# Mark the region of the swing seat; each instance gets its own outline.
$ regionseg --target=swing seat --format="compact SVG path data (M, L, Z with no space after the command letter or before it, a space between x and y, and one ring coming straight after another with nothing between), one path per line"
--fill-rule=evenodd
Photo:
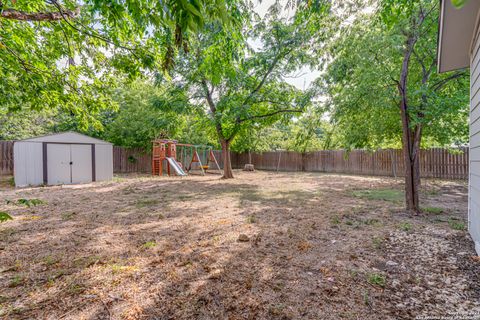
M203 170L208 170L209 169L209 165L203 165L201 166Z

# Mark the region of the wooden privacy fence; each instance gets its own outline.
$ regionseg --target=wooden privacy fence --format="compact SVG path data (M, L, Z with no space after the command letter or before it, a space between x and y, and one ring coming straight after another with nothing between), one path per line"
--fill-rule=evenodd
M144 150L140 148L127 148L115 146L113 148L113 167L114 173L151 173L151 155Z
M342 173L364 175L397 176L403 176L405 170L402 150L385 149L374 152L363 150L356 150L349 152L342 150L328 150L305 153L291 152L286 151L276 152L251 153L252 161L256 169L265 170ZM420 169L422 177L431 178L456 179L468 179L468 160L469 152L468 148L462 148L453 152L445 149L436 148L420 151ZM236 168L242 168L244 164L248 162L248 154L237 154L232 157L232 165Z
M114 173L151 173L151 154L140 148L127 148L115 146L113 148L113 163ZM214 149L214 153L221 168L223 168L223 163L221 155L221 151L215 150Z
M331 150L302 153L288 151L256 153L251 153L252 161L256 169L301 172L299 171L313 172L342 173L364 175L399 176L403 176L404 172L403 154L401 150L388 149L371 152L363 150L356 150L349 152L342 150ZM421 176L428 178L457 179L468 179L468 171L469 153L468 148L462 148L453 152L443 149L436 148L421 151L420 162ZM151 173L151 155L140 148L129 149L115 146L113 150L114 173ZM13 174L13 141L0 141L0 174ZM248 154L240 154L232 153L231 158L233 168L242 168L248 161ZM221 167L223 167L223 160L220 151L213 151Z
M13 174L13 142L11 141L0 141L0 175Z

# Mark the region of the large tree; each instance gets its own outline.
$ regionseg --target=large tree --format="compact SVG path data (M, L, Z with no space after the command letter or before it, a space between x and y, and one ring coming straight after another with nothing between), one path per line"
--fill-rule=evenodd
M346 27L333 45L331 53L333 61L329 67L326 77L333 114L333 120L341 129L347 148L362 147L374 148L387 145L401 144L404 152L406 204L408 210L415 213L420 212L419 195L420 173L419 158L421 146L450 146L455 143L464 143L468 135L467 119L468 113L468 73L464 71L443 75L437 73L436 46L438 11L438 2L434 0L382 0L373 14L362 15L350 26Z
M248 16L242 29L228 30L217 24L211 24L192 41L191 51L195 53L185 57L179 67L180 79L192 93L192 98L196 99L214 128L221 146L224 163L224 178L234 178L230 160L230 148L234 139L242 137L241 133L268 126L283 118L290 118L303 112L307 106L311 104L312 92L299 90L285 82L284 77L308 61L312 40L312 33L319 32L315 24L307 15L289 22L278 16L278 8L274 8L265 20L249 24ZM325 3L317 12L326 13L328 7ZM256 48L249 46L253 40L260 45Z

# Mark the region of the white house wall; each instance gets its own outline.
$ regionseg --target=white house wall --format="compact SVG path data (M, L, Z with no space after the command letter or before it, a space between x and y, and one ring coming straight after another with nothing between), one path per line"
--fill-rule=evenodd
M113 179L113 149L112 145L104 145L97 144L95 147L95 151L96 165L95 169L96 175L96 181L107 181Z
M478 35L477 36L472 49L471 64L470 69L471 73L470 112L470 164L469 187L469 231L474 241L477 252L480 253L480 51L480 41Z
M43 184L43 162L42 143L26 142L21 141L14 144L14 169L15 183L17 187L21 187L39 185Z

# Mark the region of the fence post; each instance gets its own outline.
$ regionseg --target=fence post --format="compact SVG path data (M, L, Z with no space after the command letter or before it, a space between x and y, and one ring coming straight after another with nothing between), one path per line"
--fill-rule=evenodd
M397 174L396 161L396 157L393 149L390 149L390 154L392 163L392 167L393 175L396 179L397 178Z
M278 174L280 165L282 151L280 151L279 153L278 151L278 156L279 154L278 159L277 166L277 170L276 170Z
M301 154L301 171L304 172L306 171L305 166L306 158L306 154L307 153L303 152Z

